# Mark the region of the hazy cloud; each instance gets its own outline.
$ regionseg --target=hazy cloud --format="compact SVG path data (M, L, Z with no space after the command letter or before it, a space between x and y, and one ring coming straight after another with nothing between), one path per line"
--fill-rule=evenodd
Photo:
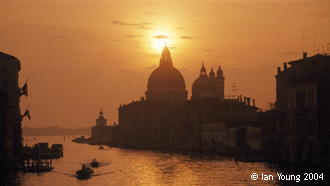
M182 39L193 39L193 37L187 36L181 36Z
M116 21L112 21L112 24L124 26L133 26L140 29L152 29L149 27L148 26L155 24L153 23L146 22L136 23L128 23L121 21L114 20Z
M176 27L176 29L185 29L182 27Z
M177 47L167 47L170 49L175 49L179 47Z
M123 25L127 25L127 23L125 23L122 21L113 21L112 24Z
M204 49L205 52L210 52L214 50L211 49Z
M155 35L157 36L153 36L152 38L159 39L163 39L170 38L168 36L164 35Z

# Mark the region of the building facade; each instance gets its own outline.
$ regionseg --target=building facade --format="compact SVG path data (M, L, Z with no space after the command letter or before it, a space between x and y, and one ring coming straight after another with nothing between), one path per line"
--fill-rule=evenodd
M22 118L20 110L20 103L21 89L18 84L19 76L19 72L21 69L20 60L13 56L0 52L0 90L1 98L0 96L1 114L1 143L1 152L4 152L9 159L18 159L22 146L22 133L21 124Z
M281 112L285 112L285 118L283 122L285 127L282 131L285 135L285 142L283 145L283 149L280 159L295 163L318 164L329 164L329 146L330 110L330 57L325 54L318 54L307 58L307 53L304 53L302 59L289 62L290 67L289 68L285 62L283 71L279 68L276 76L277 94L276 100L277 110Z
M96 120L96 126L92 127L92 132L91 143L94 144L108 144L112 143L115 139L115 126L107 126L107 119L105 119L103 115L103 111L101 110L99 114L99 116Z

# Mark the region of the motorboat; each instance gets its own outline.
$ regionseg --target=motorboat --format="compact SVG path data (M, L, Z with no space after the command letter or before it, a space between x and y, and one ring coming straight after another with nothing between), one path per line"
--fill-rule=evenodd
M88 167L86 167L85 163L82 167L82 169L77 171L76 174L77 178L80 179L89 179L94 172L93 169L92 169Z
M92 162L90 164L91 167L98 167L100 163L97 161L96 161L95 157Z
M102 146L99 147L100 150L105 148Z

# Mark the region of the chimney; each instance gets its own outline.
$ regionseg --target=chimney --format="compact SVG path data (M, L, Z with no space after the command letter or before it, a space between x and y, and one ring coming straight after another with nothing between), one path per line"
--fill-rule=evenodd
M240 102L242 102L242 95L240 95Z
M253 107L255 107L255 99L251 100L253 101Z
M248 97L247 99L247 103L250 107L250 99L252 98Z
M277 72L278 74L281 73L281 68L279 67L277 67Z
M244 102L246 105L246 97L244 97Z
M238 103L240 101L240 97L238 95L237 97Z
M307 52L303 52L303 59L307 59Z
M284 70L288 69L287 68L287 63L284 62L283 64L284 66Z

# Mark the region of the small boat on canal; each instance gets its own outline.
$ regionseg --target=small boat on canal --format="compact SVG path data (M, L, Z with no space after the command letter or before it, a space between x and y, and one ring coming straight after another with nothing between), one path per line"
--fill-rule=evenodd
M87 168L85 164L83 164L82 169L77 171L76 174L77 178L80 179L89 179L94 172L93 169L92 169L88 167Z
M92 162L90 164L91 167L97 167L101 164L97 161L96 161L95 157Z

